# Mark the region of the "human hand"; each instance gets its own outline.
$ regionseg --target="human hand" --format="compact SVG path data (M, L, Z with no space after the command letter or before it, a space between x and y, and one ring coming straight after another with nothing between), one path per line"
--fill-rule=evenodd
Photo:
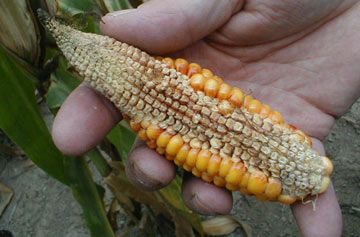
M334 117L341 116L359 95L360 81L358 77L360 70L357 66L360 56L360 37L358 21L360 8L356 1L325 0L317 1L270 1L262 0L236 1L185 0L173 2L164 1L151 1L138 9L117 13L104 17L102 28L104 33L119 40L136 46L150 53L158 55L173 53L212 70L231 84L239 87L280 111L288 122L301 129L314 138L315 149L324 154L324 149L320 141L328 134L334 122ZM56 145L66 154L79 155L94 147L121 118L119 112L103 97L86 86L82 86L75 90L61 108L54 122L53 135ZM340 236L342 226L340 209L333 188L318 197L316 213L310 205L293 204L293 213L304 236ZM140 187L149 190L161 188L169 183L175 175L174 165L153 151L139 144L130 157L127 171L129 178ZM226 213L230 211L232 204L231 194L227 191L193 178L187 178L183 185L183 198L190 208L203 213Z

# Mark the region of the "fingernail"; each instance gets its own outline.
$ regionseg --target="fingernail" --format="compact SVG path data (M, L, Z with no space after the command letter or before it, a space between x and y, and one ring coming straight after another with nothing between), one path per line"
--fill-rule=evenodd
M137 9L125 9L127 10L123 10L112 12L107 14L102 18L111 18L118 17L118 16L127 14L132 12L136 10Z

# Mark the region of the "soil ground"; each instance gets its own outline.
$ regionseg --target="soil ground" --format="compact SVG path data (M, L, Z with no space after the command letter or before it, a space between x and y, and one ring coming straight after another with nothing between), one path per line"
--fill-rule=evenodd
M10 204L0 218L0 237L3 230L10 231L14 237L23 237L30 236L41 237L45 236L60 237L84 237L90 235L81 217L81 209L73 198L70 190L45 174L40 169L33 165L24 156L8 156L0 153L0 181L14 191L14 196ZM332 178L343 213L344 227L343 236L350 237L360 236L360 105L360 99L342 118L338 119L325 143L328 155L334 160L335 172ZM253 236L300 236L289 208L275 203L264 203L235 194L235 204L233 213L253 228ZM0 135L0 143L10 143L6 137Z

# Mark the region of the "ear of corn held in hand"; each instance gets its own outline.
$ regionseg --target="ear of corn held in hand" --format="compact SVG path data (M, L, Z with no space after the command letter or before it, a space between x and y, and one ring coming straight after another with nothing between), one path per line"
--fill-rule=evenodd
M241 89L231 86L208 70L195 63L188 63L185 59L154 58L139 49L106 36L81 32L60 23L43 11L39 10L39 18L55 39L58 46L70 63L86 82L110 100L130 122L131 127L148 146L183 168L206 181L233 191L238 190L245 194L254 195L261 200L272 200L290 204L307 196L320 194L328 188L333 167L331 161L326 157L320 155L312 149L311 139L301 131L286 123L279 112L249 95L245 95Z

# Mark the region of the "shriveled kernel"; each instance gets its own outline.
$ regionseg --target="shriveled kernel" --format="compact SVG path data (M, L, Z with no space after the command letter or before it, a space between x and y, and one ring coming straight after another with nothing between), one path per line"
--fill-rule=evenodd
M209 160L211 156L211 152L208 150L201 150L198 154L196 162L196 167L198 170L202 172L205 171L209 162Z
M201 73L201 68L199 64L194 63L190 63L188 69L187 75L190 79L192 75L199 73Z
M231 160L232 159L224 158L223 158L221 163L220 166L219 172L219 176L223 177L227 177L226 176L228 173L233 163Z
M151 124L147 129L146 132L147 137L152 140L156 140L164 130L160 128L156 125L155 124Z
M181 58L177 58L179 59L176 59L174 63L175 65L175 69L181 73L185 75L187 74L189 63L188 64L187 60Z
M201 74L195 74L191 77L190 81L190 85L196 90L202 90L200 91L204 90L205 83L207 79Z
M157 140L157 146L160 147L165 148L169 142L171 138L173 135L165 131L166 132L161 133Z
M184 144L180 149L176 155L175 160L178 164L183 164L185 161L188 154L190 150L190 146L186 144Z
M219 87L219 82L212 78L211 78L207 80L204 87L205 94L211 97L215 97L218 91Z
M237 88L233 88L231 92L231 94L229 100L231 102L235 105L239 107L243 104L244 97L244 93L239 89Z
M215 176L213 181L216 186L220 187L224 187L226 183L225 179L223 177Z
M274 199L280 195L282 190L282 188L281 181L278 179L269 177L268 183L265 190L265 195L270 199Z
M288 195L283 194L279 196L278 196L277 200L282 203L285 204L289 205L294 203L296 200L296 198Z
M244 174L245 174L246 170L245 166L240 162L236 163L234 163L232 167L230 169L225 179L226 181L227 182L234 185L239 185Z
M210 78L214 75L213 74L211 70L207 69L204 68L204 70L203 68L201 74L206 78Z
M219 88L217 95L217 98L220 100L225 100L229 98L231 94L232 88L231 86L226 83L222 83Z
M182 138L180 134L173 136L169 141L166 147L166 153L171 156L175 156L183 145L184 143L184 142Z
M258 113L256 114L260 113L262 105L260 101L255 99L251 101L250 101L247 107L247 110L251 113Z
M259 113L262 118L267 118L271 112L271 110L270 106L266 104L262 104L261 108L260 113Z
M272 111L269 116L270 119L274 122L280 124L284 122L284 118L283 117L280 113L281 112L276 111Z
M194 167L196 163L198 152L199 154L200 149L191 149L188 154L186 158L186 162L185 160L186 165L190 167Z
M221 161L221 157L219 155L215 154L213 155L212 155L209 161L207 168L207 173L212 176L214 176L218 173L220 166Z
M175 68L175 66L174 62L172 58L166 57L167 58L163 58L162 61L164 63L170 68L173 69Z
M262 172L257 170L253 170L249 178L247 187L248 191L254 194L260 194L264 192L266 188L267 184L267 179L266 175Z

